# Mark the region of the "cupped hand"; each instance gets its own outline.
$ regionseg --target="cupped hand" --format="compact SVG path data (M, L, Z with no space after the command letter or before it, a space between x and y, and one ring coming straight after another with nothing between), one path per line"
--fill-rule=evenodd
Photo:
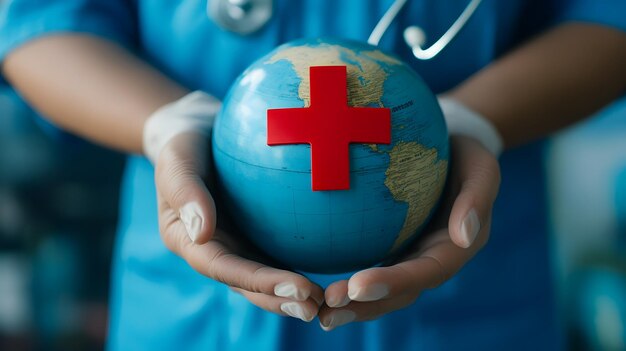
M437 287L457 273L485 244L489 237L492 209L500 185L500 174L498 162L479 142L466 137L454 136L451 140L451 166L448 185L444 199L432 223L407 253L390 264L364 270L356 273L347 280L338 281L328 286L325 292L326 304L319 310L319 318L322 328L327 331L354 321L372 320L412 304L424 290Z
M165 245L201 274L230 286L235 291L240 293L254 304L268 311L301 319L308 322L316 316L325 294L321 288L304 277L296 273L271 267L254 259L257 253L241 239L215 226L217 221L215 202L205 184L206 176L210 174L209 137L200 133L187 132L176 136L163 147L156 162L155 179L157 190L160 233Z

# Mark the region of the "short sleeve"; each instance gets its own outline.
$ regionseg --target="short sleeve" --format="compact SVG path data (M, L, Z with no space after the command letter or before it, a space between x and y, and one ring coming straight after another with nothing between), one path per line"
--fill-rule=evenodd
M621 30L626 32L626 0L555 0L556 10L556 15L555 17L556 23L571 22L584 22L601 24Z
M136 26L130 0L0 0L0 64L11 51L33 39L55 33L63 32L84 33L99 36L116 42L126 47L134 47L136 40Z

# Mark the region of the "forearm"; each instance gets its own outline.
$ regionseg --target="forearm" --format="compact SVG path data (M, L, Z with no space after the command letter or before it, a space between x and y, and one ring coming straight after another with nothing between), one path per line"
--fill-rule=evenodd
M626 91L626 34L613 29L595 25L569 24L555 28L490 65L453 90L448 94L492 121L501 134L507 147L518 145L546 135L588 116L622 94Z
M23 97L43 115L60 127L98 143L126 152L141 153L143 124L147 117L160 107L185 95L188 91L118 45L95 37L80 35L60 35L41 38L18 49L7 57L2 68L4 75Z

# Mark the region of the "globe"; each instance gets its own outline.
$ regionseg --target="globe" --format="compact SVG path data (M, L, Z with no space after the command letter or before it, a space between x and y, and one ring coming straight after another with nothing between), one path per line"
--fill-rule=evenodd
M271 257L294 270L316 273L338 273L352 271L375 265L400 252L416 238L434 212L446 182L449 156L447 130L436 98L416 72L397 58L367 44L339 39L302 39L284 44L252 64L234 83L224 100L213 130L212 147L220 197L239 228L256 246ZM313 191L312 187L311 146L307 144L268 146L268 110L280 108L307 108L311 106L310 69L314 66L344 66L347 73L347 105L353 107L372 107L389 109L391 117L391 143L352 143L347 146L349 155L349 189Z

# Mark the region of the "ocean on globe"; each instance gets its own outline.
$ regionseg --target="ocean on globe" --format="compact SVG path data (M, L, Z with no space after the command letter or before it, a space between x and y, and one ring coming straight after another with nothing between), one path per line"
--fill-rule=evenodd
M370 267L399 252L416 238L434 212L445 185L449 159L447 130L436 98L416 72L396 57L364 43L333 39L304 39L282 45L250 66L234 83L224 101L214 127L212 146L220 196L241 231L266 254L292 269L316 273L341 273ZM355 107L383 107L391 110L391 144L349 144L350 190L312 191L311 170L311 146L307 144L268 146L267 129L267 110L279 108L305 108L310 106L309 71L310 66L347 66L348 105Z

